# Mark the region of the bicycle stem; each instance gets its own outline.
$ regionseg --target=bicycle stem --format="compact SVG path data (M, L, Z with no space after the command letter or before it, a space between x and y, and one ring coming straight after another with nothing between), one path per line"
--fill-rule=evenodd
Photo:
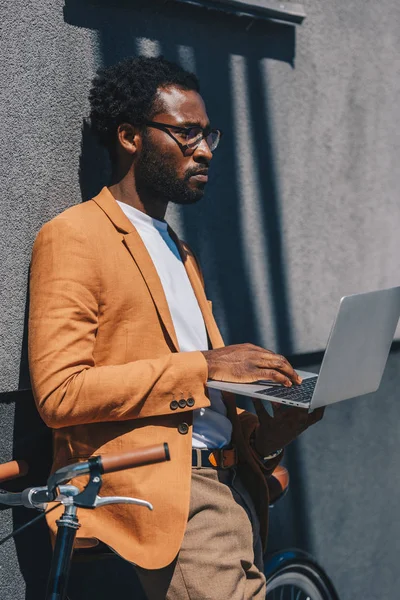
M58 529L51 567L46 595L46 600L64 600L69 576L71 561L76 533L80 525L76 515L77 509L73 504L65 506L64 514L57 522Z

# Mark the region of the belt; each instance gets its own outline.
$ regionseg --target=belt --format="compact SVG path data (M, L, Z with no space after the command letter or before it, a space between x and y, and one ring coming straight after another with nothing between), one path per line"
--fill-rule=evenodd
M192 467L198 468L205 467L227 469L235 466L238 462L237 453L235 448L223 449L192 449Z

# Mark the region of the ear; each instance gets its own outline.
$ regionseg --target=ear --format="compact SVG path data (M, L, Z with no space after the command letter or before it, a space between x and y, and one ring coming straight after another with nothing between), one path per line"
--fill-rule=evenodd
M141 134L138 128L130 124L126 123L123 123L118 126L117 133L117 137L119 145L122 149L133 157L141 149L142 143L142 139Z

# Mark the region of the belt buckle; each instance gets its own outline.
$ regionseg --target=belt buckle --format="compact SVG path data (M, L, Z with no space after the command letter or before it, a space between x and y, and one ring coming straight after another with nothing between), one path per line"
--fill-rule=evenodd
M235 465L237 462L237 453L236 448L231 448L224 450L223 448L221 451L221 468L224 469L228 469ZM225 465L225 452L232 452L233 454L233 459L230 465Z
M216 454L215 452L210 452L208 456L208 459L210 463L212 466L217 468L220 467L220 466L217 459ZM223 466L222 468L224 468Z
M209 453L208 458L209 463L214 467L226 470L234 466L237 462L237 453L236 448L231 448L227 449L221 449L215 450ZM229 453L233 452L233 459L230 460L230 464L225 464L226 457L224 453L228 451Z

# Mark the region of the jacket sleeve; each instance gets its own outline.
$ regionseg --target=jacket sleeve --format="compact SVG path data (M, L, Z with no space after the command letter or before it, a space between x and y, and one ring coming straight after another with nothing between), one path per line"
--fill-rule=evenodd
M32 386L39 413L49 427L55 428L99 422L126 420L171 414L170 401L176 397L180 397L183 391L194 398L197 404L206 405L207 401L204 394L208 371L206 361L201 352L171 353L156 359L142 360L114 366L96 366L93 355L101 303L101 290L98 252L87 236L67 219L61 216L46 224L39 233L33 248L30 278L29 357Z

